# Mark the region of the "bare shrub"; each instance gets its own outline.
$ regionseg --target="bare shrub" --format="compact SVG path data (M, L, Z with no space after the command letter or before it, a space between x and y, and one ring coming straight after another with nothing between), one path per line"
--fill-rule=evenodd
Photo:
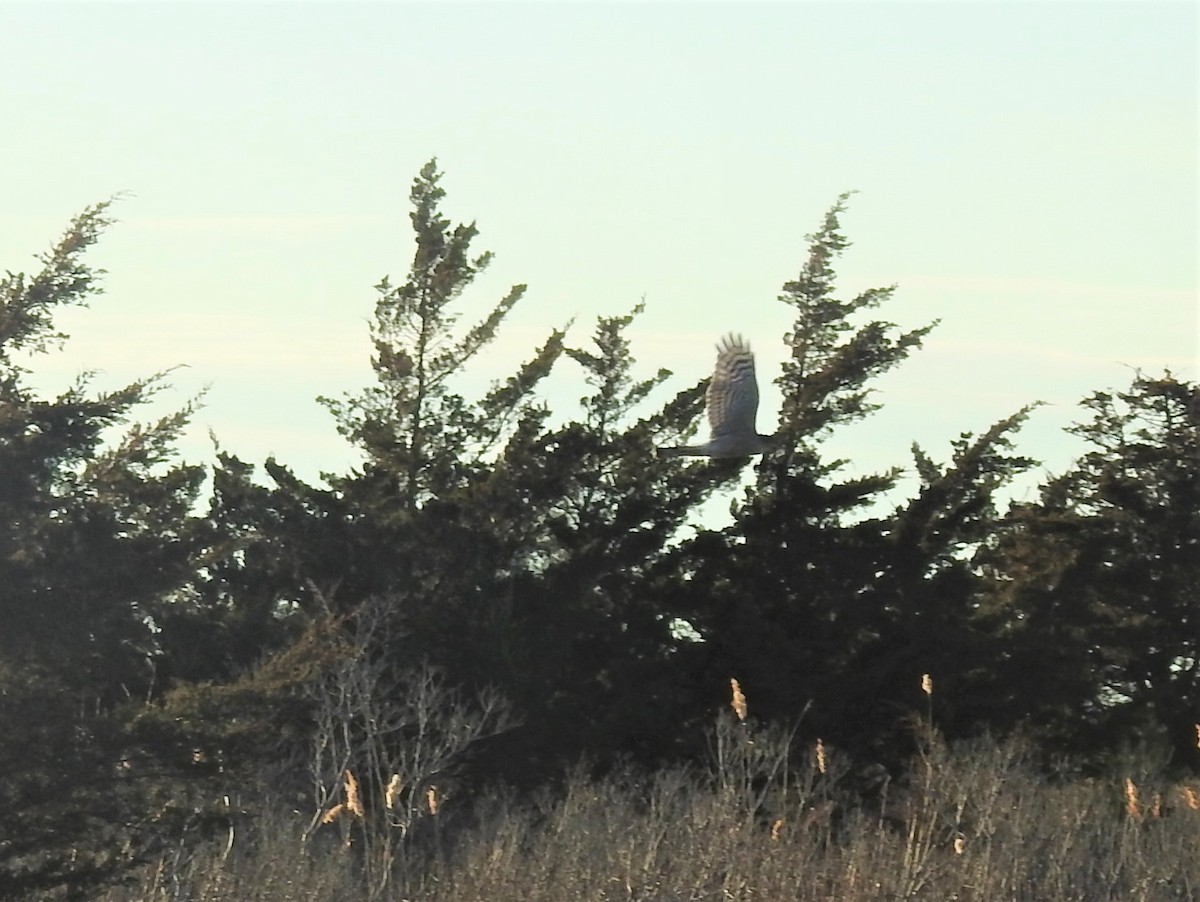
M466 751L478 740L511 727L508 704L494 691L484 691L469 697L447 683L440 671L422 662L399 670L390 655L379 653L394 637L394 621L386 601L372 601L363 606L353 619L347 655L315 677L304 689L313 705L314 725L306 764L313 807L303 838L307 844L331 821L340 828L343 846L355 846L369 897L377 897L387 887L422 822L435 820L446 805L463 802L455 797L456 769Z

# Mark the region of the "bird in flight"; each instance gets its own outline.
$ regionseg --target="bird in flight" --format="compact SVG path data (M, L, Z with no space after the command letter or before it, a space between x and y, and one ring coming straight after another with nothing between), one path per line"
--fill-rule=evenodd
M705 444L658 448L659 456L701 456L715 458L746 457L763 453L772 447L772 437L757 433L755 422L759 399L755 370L754 356L747 342L741 336L730 333L717 346L718 354L714 372L707 388L706 405L710 428L710 438Z

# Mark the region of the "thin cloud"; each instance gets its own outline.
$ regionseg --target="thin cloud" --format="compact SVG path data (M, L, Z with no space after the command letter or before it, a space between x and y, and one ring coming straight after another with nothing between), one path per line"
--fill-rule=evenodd
M1044 298L1064 297L1081 298L1085 297L1103 300L1135 298L1142 302L1156 302L1177 303L1181 308L1194 310L1197 300L1196 291L1183 289L1167 289L1136 285L1116 285L1053 279L1023 277L912 275L895 279L905 291L919 288L993 294L1028 295Z
M1194 370L1197 362L1195 356L1139 353L1115 355L1107 349L1100 351L1089 351L1086 347L1066 345L1049 337L1042 342L995 339L946 339L930 336L920 353L932 357L949 357L977 362L987 359L1002 359L1025 365L1040 362L1057 367L1061 365L1100 367L1124 366L1151 372L1165 368L1181 374Z
M223 233L240 232L292 234L334 231L358 226L385 222L388 218L375 214L326 214L286 215L201 215L157 217L131 217L123 220L123 225L131 230L180 233Z

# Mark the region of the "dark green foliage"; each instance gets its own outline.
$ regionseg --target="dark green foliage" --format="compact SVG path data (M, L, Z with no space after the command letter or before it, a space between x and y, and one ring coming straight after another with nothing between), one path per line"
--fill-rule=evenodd
M284 835L303 835L305 852L290 865L313 880L308 898L385 897L399 886L423 898L455 898L457 868L477 876L476 898L579 898L600 884L621 898L783 896L800 874L821 898L895 897L1068 898L1074 885L1138 896L1152 879L1182 899L1196 876L1164 862L1190 833L1115 823L1120 797L1081 783L1048 783L1015 758L1015 746L984 743L958 763L935 736L1025 733L1046 750L1111 754L1135 744L1168 749L1175 768L1195 769L1200 686L1197 388L1168 374L1086 400L1089 419L1072 430L1090 449L1067 473L1048 479L1038 500L998 510L996 494L1033 462L1012 444L1031 407L952 441L944 461L914 445L915 492L902 497L899 467L858 476L826 453L828 438L874 412L873 383L919 347L933 325L906 331L874 315L893 287L838 297L834 264L848 245L839 224L849 195L837 198L779 299L792 308L776 446L757 462L660 459L654 448L689 437L702 411L705 381L665 394L666 371L640 373L628 332L642 310L597 319L586 343L554 328L509 376L473 394L466 380L525 291L514 285L465 326L462 311L492 257L472 250L479 231L443 216L441 174L432 160L412 183L413 254L404 282L379 281L372 325L374 382L357 393L323 402L363 463L309 485L278 459L255 464L218 450L206 512L194 515L204 470L178 462L172 448L193 407L142 425L134 413L165 385L163 373L108 393L90 391L88 377L51 400L29 389L24 366L64 338L53 331L53 311L95 294L97 274L81 258L106 224L106 204L84 211L33 276L9 274L0 287L0 897L61 890L80 897L146 855L170 849L143 899L186 890L217 899L229 874L249 883ZM465 802L442 819L419 807L434 784L463 800L500 779L524 792L549 783L567 793L531 816L503 806L473 828ZM345 770L354 770L369 816L338 822L353 851L324 859L322 816L346 795ZM580 367L586 389L575 408L552 415L539 392L564 367ZM703 737L736 676L762 729L730 721ZM741 485L727 528L696 523L702 503ZM1067 806L1104 827L1061 836L1036 827ZM816 736L840 750L836 775L803 767ZM293 873L263 877L260 893L292 898ZM409 781L398 808L378 807L399 772ZM613 780L560 779L580 759ZM1033 852L1015 858L995 837L1026 837ZM650 780L617 777L629 762L659 770ZM878 806L900 794L917 806L905 812ZM850 872L875 875L867 889L843 882ZM768 826L779 817L794 828L771 841Z
M274 486L258 487L248 466L225 455L216 475L212 519L245 539L237 556L215 566L205 589L214 601L226 596L261 636L279 635L258 625L296 611L316 612L321 597L339 614L353 613L372 598L389 598L397 637L383 652L400 660L431 660L464 687L496 687L511 700L524 726L495 744L491 761L521 781L597 745L607 755L632 748L654 749L666 724L649 694L651 679L661 681L671 643L669 621L644 602L644 585L676 531L699 502L735 474L730 467L688 471L655 459L655 443L686 431L701 406L699 385L656 409L642 410L669 373L636 379L626 331L635 315L599 319L591 348L566 348L564 332L555 331L518 371L474 401L455 391L455 378L491 341L523 289L517 285L475 326L459 336L454 306L490 258L470 251L476 228L452 224L439 212L440 176L431 162L412 186L416 248L408 278L400 287L381 281L373 326L376 384L355 396L328 402L341 430L366 456L361 469L329 479L329 490L306 485L273 460L265 468ZM584 370L589 391L576 418L554 428L534 392L565 351Z
M1200 720L1200 467L1199 389L1166 373L1158 379L1138 375L1127 392L1098 392L1082 402L1091 419L1072 428L1090 447L1070 471L1045 483L1038 501L1014 506L980 558L994 579L993 612L1012 649L1002 673L1009 689L1006 712L1013 719L1033 718L1059 744L1078 751L1106 750L1136 740L1165 746L1176 763L1194 768L1199 762L1197 724Z
M809 237L808 257L797 279L784 284L779 300L796 310L793 329L783 337L791 352L778 383L783 396L780 426L795 445L805 444L810 452L818 440L837 427L865 417L878 406L869 401L869 380L901 363L936 324L894 335L895 325L882 320L856 324L854 314L878 307L893 295L895 286L867 290L846 302L836 297L833 263L849 244L840 230L840 216L850 195L844 193L827 213L821 229ZM796 449L779 457L778 464L790 465ZM780 475L778 465L770 471Z
M836 430L871 413L869 380L902 362L932 327L903 332L883 321L856 322L856 315L887 300L893 289L871 289L846 302L836 298L832 262L848 244L839 230L845 196L828 212L822 229L811 237L807 262L798 278L786 284L780 299L796 310L795 325L786 338L793 352L778 383L783 393L778 449L764 457L733 525L721 532L704 531L677 551L678 574L665 586L673 611L703 637L684 651L696 668L690 682L710 689L694 698L697 717L731 676L741 680L761 717L794 719L812 703L805 727L864 754L895 756L904 715L918 699L920 674L958 675L967 660L986 660L986 641L973 624L974 577L965 553L985 536L994 519L993 492L1031 462L1009 454L1009 437L1026 416L1024 410L975 438L967 435L954 444L954 458L945 471L915 448L921 487L918 497L883 513L900 471L839 479L845 461L822 459L821 441Z
M86 266L82 255L108 223L106 203L84 210L52 250L40 258L43 269L31 276L9 273L0 285L0 618L0 832L0 884L31 889L60 884L86 887L125 863L137 845L138 825L156 788L142 771L131 771L130 714L160 687L161 652L157 619L192 575L205 535L187 515L203 481L203 468L172 461L172 445L192 411L191 406L147 425L131 421L134 411L164 386L162 373L111 392L90 393L86 376L57 398L42 399L28 386L21 358L50 351L63 337L50 328L56 309L83 303L98 291L98 273Z
M562 349L562 333L555 332L530 362L474 405L451 390L451 379L492 342L503 319L524 294L525 285L513 286L482 320L461 335L454 334L459 316L451 307L492 260L489 252L472 257L470 247L478 232L474 224L454 225L440 213L439 204L445 193L434 161L428 162L414 182L411 197L414 209L410 216L417 245L406 283L394 287L386 277L380 281L372 331L376 352L373 362L378 384L352 399L326 402L338 419L340 431L369 455L362 478L410 511L452 489L469 484L504 437L510 421L533 415L528 400L537 383L548 374Z

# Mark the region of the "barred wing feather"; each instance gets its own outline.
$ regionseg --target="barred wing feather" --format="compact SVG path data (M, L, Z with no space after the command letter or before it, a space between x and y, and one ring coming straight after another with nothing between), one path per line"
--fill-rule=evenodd
M743 337L732 334L723 338L719 345L716 365L706 393L706 403L712 438L743 434L756 435L756 419L759 397L753 354Z
M693 456L716 458L746 457L764 453L774 445L775 437L757 434L755 423L759 399L753 354L748 344L741 336L730 334L719 342L717 362L706 393L706 403L711 432L709 440L702 444L658 448L659 455L665 457Z

